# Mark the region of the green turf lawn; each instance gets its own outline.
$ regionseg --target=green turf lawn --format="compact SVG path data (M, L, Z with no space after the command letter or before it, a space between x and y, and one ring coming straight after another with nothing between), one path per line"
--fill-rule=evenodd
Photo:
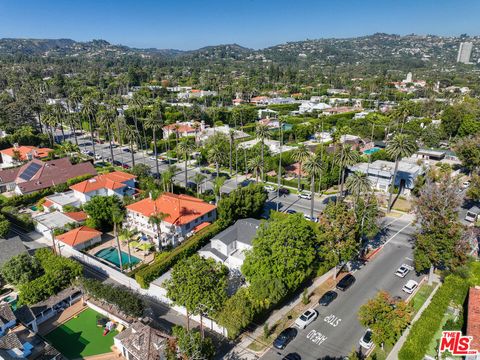
M90 309L86 309L75 318L73 318L58 327L46 335L46 339L50 341L56 349L57 349L65 356L70 359L75 359L111 352L111 347L113 344L113 338L118 332L112 331L103 337L103 328L96 326L96 317L98 313Z
M424 284L423 284L414 297L412 303L414 309L414 313L416 314L425 302L437 284L433 283L432 285Z

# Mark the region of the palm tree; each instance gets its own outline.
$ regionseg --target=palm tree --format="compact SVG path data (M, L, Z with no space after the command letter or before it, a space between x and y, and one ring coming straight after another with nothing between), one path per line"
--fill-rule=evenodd
M65 135L63 127L63 124L66 113L66 110L62 104L58 103L57 102L54 106L54 113L57 120L57 122L60 126L62 134L62 142L65 142Z
M133 96L132 102L134 106L134 112L133 110L134 115L133 117L136 131L139 137L140 139L141 137L138 126L138 122L140 119L138 115L139 109L140 111L144 105L145 107L145 99L137 93L134 97ZM142 126L143 130L144 140L144 145L146 149L147 147L147 143L146 138L145 127Z
M297 190L300 191L301 185L301 178L302 168L303 162L307 159L310 154L310 153L307 147L303 144L300 145L300 146L295 149L292 153L292 156L295 161L299 163L298 184Z
M119 233L119 236L120 240L125 241L127 245L127 248L129 265L130 271L132 267L131 257L130 242L132 237L138 233L137 229L132 229L122 228Z
M93 153L95 158L96 152L95 148L94 127L95 120L96 118L97 106L93 99L89 97L87 97L83 99L83 107L81 111L83 116L84 116L88 119L91 136Z
M43 122L47 127L47 132L52 149L55 143L55 138L53 130L57 123L57 120L51 109L52 108L47 108L43 118Z
M257 123L255 132L258 139L260 139L261 145L261 151L262 171L262 181L264 181L264 151L265 139L269 138L270 134L270 129L267 125L259 123Z
M116 207L112 209L112 219L114 227L114 236L116 240L118 256L119 258L120 271L123 271L123 264L122 253L120 245L120 243L118 235L118 228L123 221L124 219L124 215L122 211L117 207Z
M354 198L354 205L355 213L357 206L359 197L364 194L370 191L371 187L371 182L367 174L360 172L356 171L349 175L346 181L346 186L347 190L353 194Z
M221 200L221 189L224 184L226 180L226 178L222 176L223 177L218 177L218 176L214 179L213 184L213 189L215 196L217 205L218 203L218 201Z
M254 175L258 184L259 176L259 172L260 174L263 170L262 161L260 157L259 156L255 156L257 157L251 158L248 162L248 167L252 172Z
M137 137L137 133L135 129L131 126L125 124L124 129L124 134L129 144L132 162L132 167L135 166L135 161L134 150L133 146L136 142L138 138Z
M393 158L395 158L395 167L392 182L390 186L390 193L388 203L388 212L390 212L392 207L393 192L395 186L399 163L402 158L411 156L416 152L418 148L415 140L410 136L406 134L398 133L400 134L396 134L392 140L388 142L386 150L388 155Z
M201 124L197 121L195 121L192 125L193 130L194 128L195 134L195 143L198 144L198 134L200 127L201 129Z
M78 145L78 140L76 130L76 128L79 123L78 114L76 113L71 113L67 114L67 122L70 128L73 133L75 141L75 144Z
M336 164L340 167L339 179L340 193L338 200L339 200L343 197L343 193L345 176L345 172L347 167L355 164L359 161L359 153L351 148L352 147L348 145L342 144L341 149L337 156L335 160Z
M200 191L200 186L202 182L206 179L206 176L201 173L195 173L194 180L194 181L196 184L196 192L198 198Z
M113 141L113 137L112 126L113 126L116 119L116 111L114 110L107 110L102 112L101 112L98 118L98 121L100 125L104 128L108 136L109 146L111 158L111 161L113 164L114 160L114 155L112 143Z
M176 150L178 155L180 155L183 157L184 163L185 186L185 189L187 189L188 178L187 167L188 158L190 153L194 151L195 147L191 144L189 143L188 139L184 138L177 146Z
M165 218L166 218L170 215L161 212L157 212L155 208L155 213L150 216L148 221L150 225L155 226L155 228L157 233L158 245L159 250L162 250L163 246L162 247L161 234L161 224ZM157 199L152 199L155 204L156 200Z
M164 185L165 191L169 191L174 192L174 179L176 174L179 169L174 165L169 165L166 170L162 175L162 177L164 181Z
M225 154L223 150L219 144L214 144L212 148L208 151L207 157L209 161L214 163L216 167L216 171L217 177L218 179L219 173L219 168L220 164L225 158Z
M315 177L320 177L323 170L323 165L324 167L323 161L321 155L317 154L312 154L304 161L304 167L310 178L311 183L310 184L311 199L310 214L311 219L315 218L314 217L314 209L315 187Z
M232 151L235 138L235 131L231 129L229 131L229 170L229 174L231 177L232 173Z
M159 176L159 165L158 161L157 142L157 132L162 129L163 124L162 117L161 109L160 108L152 112L152 116L148 117L145 121L145 127L151 130L153 134L154 153L156 166L156 171L157 179Z

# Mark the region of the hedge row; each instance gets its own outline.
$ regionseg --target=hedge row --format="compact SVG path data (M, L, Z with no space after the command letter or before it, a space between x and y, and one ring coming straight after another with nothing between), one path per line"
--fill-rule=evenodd
M440 327L445 313L451 301L462 306L467 295L469 284L467 280L454 275L446 277L443 285L438 289L431 302L422 314L419 320L414 323L405 343L399 353L399 360L421 360L423 359L436 332Z
M7 212L2 210L2 214L12 223L28 231L33 231L34 229L34 224L32 219L30 215L26 214L19 214L11 212Z
M210 239L222 230L218 223L216 222L199 231L199 232L188 239L165 256L160 256L155 259L153 263L146 267L142 267L133 273L138 284L143 288L148 288L149 284L167 271L181 259L192 255L202 247L207 244Z

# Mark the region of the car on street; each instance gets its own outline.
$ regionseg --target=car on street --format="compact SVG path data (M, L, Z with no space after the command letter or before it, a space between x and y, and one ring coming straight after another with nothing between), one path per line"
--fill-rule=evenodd
M297 212L296 211L292 209L289 209L285 211L285 213L290 214L296 214Z
M95 159L97 160L101 160L103 158L102 155L98 154L95 154Z
M127 153L131 153L132 151L128 148L123 148L122 151ZM135 151L132 152L135 153Z
M154 156L150 156L149 158L150 160L154 160L154 162L157 158L157 157L153 155Z
M291 353L287 354L285 357L284 356L282 360L301 360L301 356L297 353Z
M324 294L322 296L319 300L319 304L322 306L327 306L337 298L338 294L338 293L332 290L328 291Z
M197 188L197 184L195 182L189 181L187 183L187 188L194 190L198 189Z
M296 336L298 332L298 330L294 328L290 327L285 329L277 336L278 337L274 340L273 345L274 347L281 350L285 348Z
M372 336L372 331L369 329L367 329L365 333L362 337L359 342L360 346L368 350L372 347L373 343Z
M276 190L274 186L269 185L265 185L264 188L266 191L270 192L274 192Z
M346 291L349 287L353 285L353 284L356 280L354 276L352 274L348 274L340 280L336 286L337 289L342 291Z
M87 151L89 152L86 152L86 155L93 157L94 155L95 154L91 151Z
M282 187L280 187L279 192L280 195L286 195L290 194L290 193L289 189Z
M310 217L310 215L304 214L304 218L307 220L315 222L319 222L319 218L317 217L313 217L315 218Z
M304 199L311 200L312 196L312 193L309 191L303 191L298 194L298 197Z
M201 168L200 173L205 174L211 174L211 171L208 169L202 169Z
M316 310L312 309L308 309L301 315L295 320L295 326L301 329L304 329L318 317L318 313Z
M402 264L397 270L395 273L396 276L403 278L409 273L412 268L411 266L404 264Z
M410 280L403 286L402 290L407 293L411 295L418 286L418 283L414 280Z

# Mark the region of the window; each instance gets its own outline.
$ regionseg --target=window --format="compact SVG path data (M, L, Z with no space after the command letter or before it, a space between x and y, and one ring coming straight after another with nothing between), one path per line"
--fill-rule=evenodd
M189 230L191 226L191 223L187 223L189 224L186 224L186 229Z

